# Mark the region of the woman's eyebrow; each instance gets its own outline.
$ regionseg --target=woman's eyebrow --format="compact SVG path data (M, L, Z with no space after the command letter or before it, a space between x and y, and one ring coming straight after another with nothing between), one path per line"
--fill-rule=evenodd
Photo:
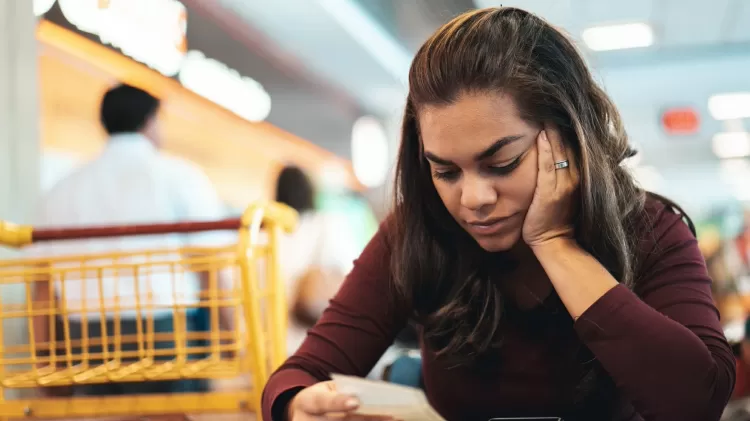
M518 140L522 139L525 136L520 134L516 135L506 136L497 140L489 147L485 150L477 154L474 158L475 161L481 161L491 157L498 152L501 148ZM424 151L424 157L435 164L448 166L455 165L452 161L438 156L428 151Z
M507 145L523 138L525 135L518 135L506 136L498 140L485 150L481 152L474 157L475 161L481 161L491 157L497 153L500 149Z

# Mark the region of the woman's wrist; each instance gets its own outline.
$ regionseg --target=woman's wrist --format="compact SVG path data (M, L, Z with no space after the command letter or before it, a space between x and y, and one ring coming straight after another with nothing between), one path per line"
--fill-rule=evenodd
M553 256L561 257L559 255L568 251L577 249L583 251L582 249L574 238L566 237L557 237L547 241L529 246L536 257L539 260Z

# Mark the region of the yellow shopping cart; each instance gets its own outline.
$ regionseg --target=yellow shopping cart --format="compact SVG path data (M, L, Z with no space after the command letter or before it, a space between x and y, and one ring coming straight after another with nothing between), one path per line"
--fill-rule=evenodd
M33 419L86 419L115 416L138 417L191 414L259 413L261 391L270 373L286 359L287 306L277 258L279 235L292 230L297 222L297 212L279 203L253 205L239 218L219 221L110 227L39 229L0 222L0 245L19 247L50 240L63 245L65 241L148 235L189 235L218 230L237 232L235 243L217 247L177 247L165 250L146 250L76 256L61 256L0 261L0 287L15 294L0 293L0 420ZM115 385L143 385L190 380L210 381L248 376L250 385L239 390L192 393L71 396L68 391L83 387L96 391ZM129 297L104 294L119 282L130 282L136 293ZM188 319L198 310L206 316L206 329L188 329ZM157 282L167 283L173 297L167 301L154 296L153 289ZM191 300L182 285L198 277L203 288ZM154 328L162 313L169 313L171 324L167 330ZM28 339L10 341L11 327ZM137 320L128 332L122 327L125 320Z

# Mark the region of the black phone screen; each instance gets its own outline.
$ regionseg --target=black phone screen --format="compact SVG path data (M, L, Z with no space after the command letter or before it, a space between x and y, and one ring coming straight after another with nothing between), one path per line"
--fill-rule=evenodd
M565 421L561 418L557 417L518 417L514 418L493 418L487 421Z

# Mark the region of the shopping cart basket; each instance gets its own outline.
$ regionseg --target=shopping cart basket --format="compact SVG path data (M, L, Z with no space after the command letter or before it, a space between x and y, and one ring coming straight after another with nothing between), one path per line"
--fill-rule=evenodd
M179 247L163 250L147 250L73 256L29 258L0 261L0 288L15 288L17 300L11 300L10 293L0 295L0 420L24 419L89 418L108 416L147 416L167 414L215 414L258 411L262 389L271 372L286 359L287 305L277 255L280 234L293 230L297 220L297 212L279 203L253 205L239 218L219 221L110 227L39 229L0 222L0 245L19 247L52 240L58 247L69 241L151 235L199 235L212 230L236 231L232 244L214 247ZM118 384L143 384L179 380L211 380L248 375L250 388L227 392L52 397L27 399L10 397L9 390L46 392L82 388L101 388ZM132 297L108 296L103 292L118 282L130 282L136 292ZM166 303L154 297L153 289L157 282L168 283L174 299ZM202 288L193 301L187 299L181 286L200 277ZM197 311L206 316L206 330L187 329L187 319ZM28 338L19 343L8 340L10 324L25 328ZM156 318L165 312L171 314L171 328L161 332L154 328ZM136 320L134 329L126 333L121 326L126 317Z

